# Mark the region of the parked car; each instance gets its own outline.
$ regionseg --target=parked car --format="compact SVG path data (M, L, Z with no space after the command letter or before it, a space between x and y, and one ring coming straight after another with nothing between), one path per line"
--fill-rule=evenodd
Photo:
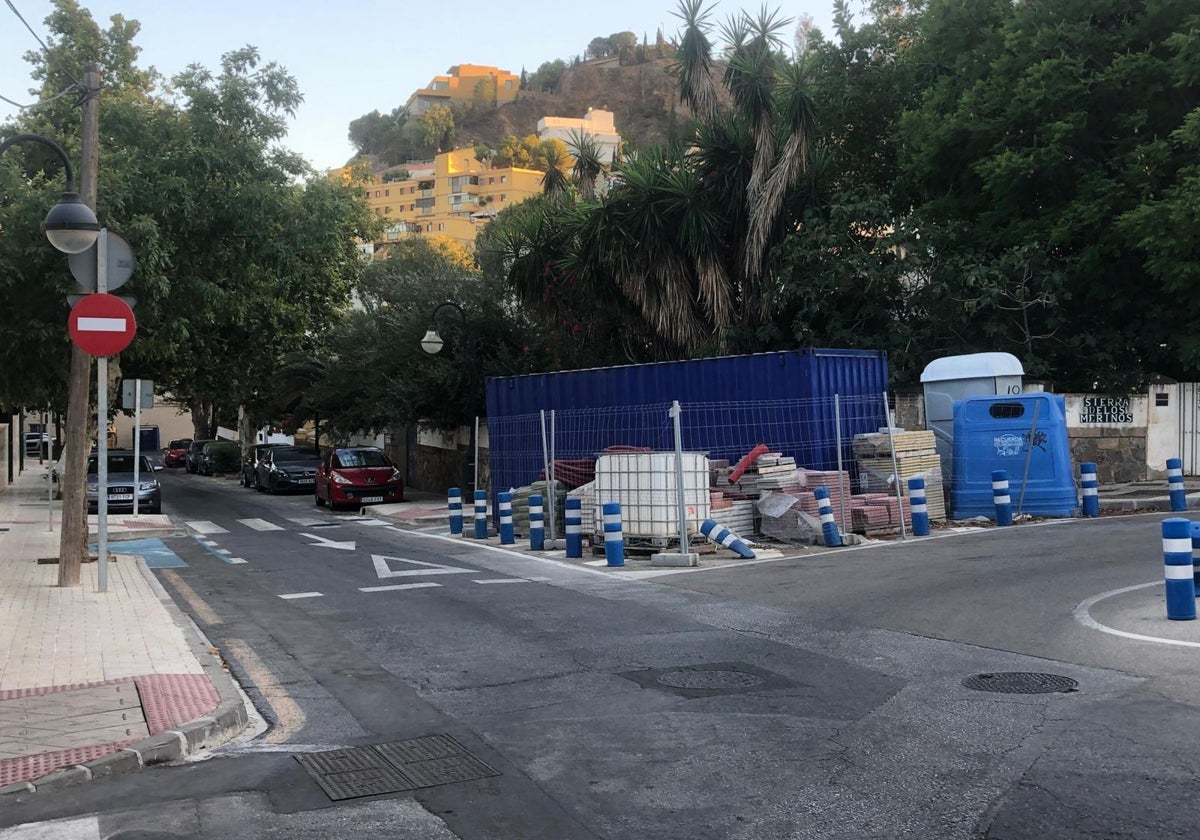
M199 470L200 474L207 476L212 476L219 473L224 474L236 472L240 463L240 447L235 441L218 440L206 444L201 451Z
M145 455L141 455L137 488L133 486L135 455L131 450L112 450L107 453L107 495L109 511L132 511L135 491L138 499L139 512L154 514L161 513L161 486L154 473L164 467L153 465ZM89 514L98 512L99 490L98 484L99 460L96 453L88 456L85 491Z
M187 473L198 473L203 449L205 445L217 441L209 439L193 440L190 444L185 459L185 469Z
M25 453L27 457L39 457L39 448L44 448L48 456L50 439L49 434L34 431L25 433L24 440Z
M193 439L177 439L170 441L168 445L164 450L164 464L168 467L172 467L185 466L187 454Z
M320 462L320 457L311 450L287 446L266 450L262 455L256 474L255 483L256 489L274 494L292 490L310 490L314 487L316 470Z
M349 447L331 450L323 459L315 477L315 502L318 507L328 504L333 511L342 505L357 506L370 504L403 502L404 493L403 475L378 447Z
M242 486L250 488L256 486L255 476L263 455L268 450L289 445L287 444L270 443L254 445L249 451L248 455L242 458Z

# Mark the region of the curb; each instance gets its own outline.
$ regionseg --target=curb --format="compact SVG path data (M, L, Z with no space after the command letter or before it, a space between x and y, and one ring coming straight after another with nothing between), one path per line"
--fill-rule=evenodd
M183 631L188 643L218 695L220 702L208 714L94 760L71 768L61 769L31 781L19 782L0 788L0 796L55 790L113 775L134 772L144 767L177 761L201 751L214 748L235 738L247 727L249 720L243 697L214 648L204 639L200 630L174 602L143 561L138 567L176 623Z

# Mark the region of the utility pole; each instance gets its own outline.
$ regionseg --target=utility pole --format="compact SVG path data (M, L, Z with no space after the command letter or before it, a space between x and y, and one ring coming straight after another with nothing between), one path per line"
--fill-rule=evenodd
M72 341L71 361L68 385L68 405L65 440L65 461L60 477L62 496L58 586L79 586L81 565L87 549L86 483L85 470L90 447L88 436L91 357ZM98 63L88 63L84 68L83 80L86 88L82 111L81 157L79 171L80 196L85 204L95 212L97 197L99 150L99 109L100 69ZM98 434L106 434L108 429L99 429ZM99 487L99 493L105 493L107 488Z

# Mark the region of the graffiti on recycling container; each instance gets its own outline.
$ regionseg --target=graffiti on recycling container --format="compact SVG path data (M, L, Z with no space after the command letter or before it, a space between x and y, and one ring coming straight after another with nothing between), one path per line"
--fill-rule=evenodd
M1045 446L1048 440L1047 432L1037 430L1021 435L1010 433L997 436L992 440L997 457L1009 457L1018 456L1026 452L1031 445L1045 452Z

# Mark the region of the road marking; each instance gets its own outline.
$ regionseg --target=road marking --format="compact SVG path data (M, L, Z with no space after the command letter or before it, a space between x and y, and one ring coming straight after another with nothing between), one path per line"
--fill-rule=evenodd
M226 562L230 564L245 564L248 562L242 558L228 557L230 558L225 558Z
M214 551L218 554L226 556L231 555L231 550L219 548L215 548Z
M485 585L494 584L505 584L526 583L532 581L522 578L505 578L501 579L474 579L473 582L477 584Z
M371 555L377 575L381 579L399 577L405 577L472 573L478 573L479 570L454 567L391 556ZM394 570L389 566L389 561L409 564L420 567L415 569Z
M190 528L198 533L207 535L212 534L228 533L228 530L218 525L211 521L192 521L184 523Z
M323 547L347 551L354 551L356 547L356 541L335 541L307 533L301 533L300 536L317 541L308 545L318 547Z
M215 541L207 539L202 539L197 536L197 541L201 544L205 546L214 547L218 544Z
M276 726L262 739L269 743L281 743L292 737L303 728L306 722L306 717L302 709L280 684L277 677L242 639L228 639L224 645L240 664L252 682L275 713Z
M277 597L287 600L313 598L319 597L323 597L323 594L319 592L303 592L301 593L296 593L282 594Z
M46 821L26 824L5 830L0 830L0 837L4 840L100 840L101 836L98 817L91 817Z
M235 520L239 523L260 532L265 531L271 531L284 530L282 526L277 525L261 518L252 518L250 519L243 519Z
M320 525L328 525L330 521L328 519L308 517L285 517L289 521L304 527L312 527Z
M601 559L603 560L584 561L584 565L595 567L608 565L606 559Z
M347 520L356 522L358 524L369 527L377 527L390 525L390 523L384 520L370 518L359 520Z
M1146 583L1112 590L1093 597L1080 603L1074 610L1074 617L1085 626L1109 634L1125 638L1162 644L1197 648L1200 647L1200 642L1195 642L1142 635L1116 629L1100 623L1090 616L1090 608L1101 601L1122 594L1164 584L1162 580L1156 580Z
M423 583L402 584L360 588L359 591L366 593L427 588L441 587L441 584L433 582L421 582Z
M200 620L207 625L213 626L223 624L222 620L204 600L180 577L178 573L171 570L164 570L161 575L168 580L181 596Z
M489 551L516 558L546 563L588 574L603 576L612 580L623 580L630 581L635 580L625 576L612 574L550 557L544 557L532 555L490 545L477 541L436 533L431 533L391 526L391 530L404 534L429 539L433 539L453 543L465 548L472 548Z

